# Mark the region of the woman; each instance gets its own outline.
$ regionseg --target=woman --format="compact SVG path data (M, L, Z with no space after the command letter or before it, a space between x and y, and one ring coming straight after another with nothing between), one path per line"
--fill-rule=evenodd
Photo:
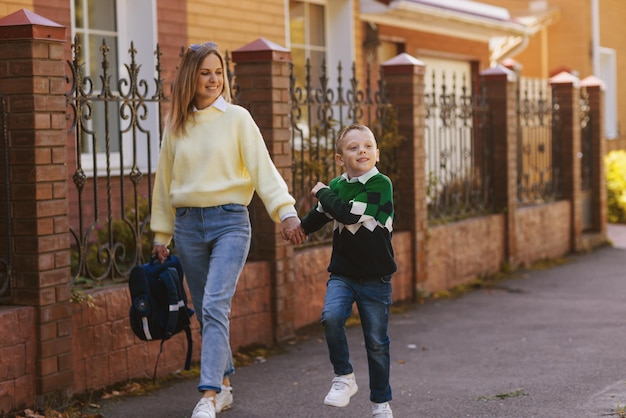
M272 162L258 127L247 110L230 102L230 91L223 58L214 42L201 45L193 44L184 54L173 85L172 102L163 139L155 181L150 225L155 234L153 252L161 261L169 255L168 245L175 237L177 253L183 266L202 334L201 364L199 389L203 394L193 412L192 418L214 418L216 413L233 406L232 391L229 377L234 371L229 340L229 315L233 296L250 247L251 229L247 207L256 190L273 221L281 223L281 237L298 244L305 239L299 229L300 222L286 184Z

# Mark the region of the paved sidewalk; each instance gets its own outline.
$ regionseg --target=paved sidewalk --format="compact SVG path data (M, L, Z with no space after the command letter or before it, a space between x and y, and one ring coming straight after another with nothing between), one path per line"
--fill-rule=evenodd
M626 227L610 225L609 237L615 246L600 248L589 254L573 256L563 265L550 269L521 272L490 290L478 290L454 300L432 301L391 317L390 328L392 351L392 384L394 399L391 403L396 418L516 417L571 418L617 416L617 408L626 404ZM239 368L232 379L235 402L233 409L217 415L222 418L306 417L369 417L370 413L367 366L360 327L351 327L349 335L359 390L347 408L324 407L322 401L330 385L332 374L322 333L288 347L288 353L269 357L265 362ZM155 418L188 418L199 397L196 379L188 379L148 395L106 401L97 412L106 418L138 417Z

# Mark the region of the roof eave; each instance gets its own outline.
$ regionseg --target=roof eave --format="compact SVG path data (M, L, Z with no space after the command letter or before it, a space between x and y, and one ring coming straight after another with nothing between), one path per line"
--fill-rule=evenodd
M390 6L366 7L361 8L361 19L373 23L450 36L473 41L488 42L494 37L527 36L532 34L530 28L514 21L489 18L478 15L451 10L441 7L437 7L404 0L390 2ZM369 3L364 0L363 4Z

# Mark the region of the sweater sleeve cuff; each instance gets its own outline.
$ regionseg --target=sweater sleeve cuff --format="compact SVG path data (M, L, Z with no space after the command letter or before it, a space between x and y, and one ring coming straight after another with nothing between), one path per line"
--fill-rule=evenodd
M290 217L296 217L298 216L294 206L290 205L291 206L286 206L282 207L279 211L279 216L280 222L281 222Z
M155 235L153 243L162 245L169 246L171 242L172 236L166 234L156 232Z

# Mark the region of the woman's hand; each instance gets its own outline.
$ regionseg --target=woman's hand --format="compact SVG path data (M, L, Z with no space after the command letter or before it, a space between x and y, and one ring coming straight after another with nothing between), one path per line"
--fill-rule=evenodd
M298 245L302 243L306 238L304 231L300 226L300 219L296 216L292 216L285 219L281 222L281 237L285 240L289 240L293 244Z
M160 244L154 244L152 251L153 255L154 253L162 264L166 258L170 255L170 251L167 247L167 246Z

